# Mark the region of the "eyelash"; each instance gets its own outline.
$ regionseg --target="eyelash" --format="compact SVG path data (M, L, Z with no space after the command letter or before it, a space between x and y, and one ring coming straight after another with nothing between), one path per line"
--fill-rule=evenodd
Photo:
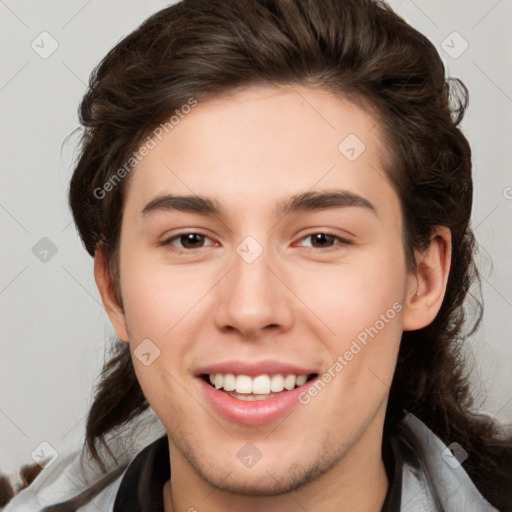
M316 247L311 247L312 249L317 250L324 252L330 251L339 250L339 246L344 246L351 245L352 242L349 240L329 231L320 231L318 232L310 233L299 240L301 241L313 237L317 235L325 235L334 238L338 243L333 245L326 248Z
M345 246L347 245L351 245L351 241L333 233L328 231L318 231L306 235L298 240L301 241L319 235L325 235L329 237L332 237L339 242L326 248L318 247L309 247L316 251L326 252L340 249L339 245ZM209 245L196 248L188 249L174 246L172 242L188 235L197 235L206 239L210 238L203 234L196 232L183 232L165 240L161 244L162 246L166 246L172 251L189 253L193 251L214 245L216 243Z

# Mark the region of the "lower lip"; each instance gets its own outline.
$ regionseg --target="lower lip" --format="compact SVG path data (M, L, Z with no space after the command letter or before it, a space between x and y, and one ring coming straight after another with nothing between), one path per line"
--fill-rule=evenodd
M229 421L235 423L254 426L263 425L279 419L289 414L294 407L300 405L298 398L300 394L317 379L313 379L302 386L301 386L264 400L244 401L233 398L224 391L220 391L210 385L202 378L198 378L201 387L208 400L216 411L223 417Z

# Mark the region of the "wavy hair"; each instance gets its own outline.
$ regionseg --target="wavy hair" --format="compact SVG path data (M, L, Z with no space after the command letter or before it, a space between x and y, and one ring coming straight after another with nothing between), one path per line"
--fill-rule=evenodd
M497 424L474 410L468 374L462 352L465 339L478 327L483 307L476 301L477 313L471 324L465 319L464 300L480 279L474 262L475 242L470 225L472 202L471 149L459 126L467 106L467 89L459 79L447 79L441 58L432 43L379 0L185 0L156 13L112 49L93 72L80 108L80 121L84 128L79 158L70 184L69 201L79 234L91 256L99 246L105 251L109 273L121 306L122 298L119 286L119 242L125 191L129 175L100 200L97 191L114 176L149 134L192 97L200 101L252 85L303 85L337 93L376 113L390 151L385 170L400 199L404 222L404 248L410 268L414 267L414 250L426 247L436 225L449 227L453 244L451 268L444 300L436 319L425 328L403 334L386 416L385 433L393 432L404 410L414 413L447 444L455 440L470 454L463 466L479 490L494 505L502 510L512 505L510 478L499 454L512 449L511 442L504 439ZM128 344L116 343L113 356L104 367L87 420L84 448L106 473L101 447L109 451L106 436L128 425L149 407L134 373ZM60 507L47 510L73 510L97 491L90 491Z

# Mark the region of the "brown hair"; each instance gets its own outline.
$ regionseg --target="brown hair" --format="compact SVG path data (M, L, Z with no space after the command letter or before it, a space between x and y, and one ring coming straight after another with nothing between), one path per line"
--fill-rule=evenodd
M474 412L465 365L461 351L465 339L479 324L482 308L478 302L474 326L466 326L463 304L472 284L479 282L474 262L475 241L469 225L472 203L471 150L459 127L467 104L467 90L460 80L446 80L444 66L433 44L379 0L185 0L153 15L114 47L94 71L79 113L84 130L80 155L71 183L69 197L76 225L87 250L92 256L99 245L105 251L109 272L122 305L119 287L119 239L125 190L129 175L99 200L96 192L121 168L152 130L193 97L199 101L254 84L300 84L337 93L368 106L377 113L390 149L387 173L400 197L405 225L405 250L410 265L414 267L413 250L426 246L436 225L446 226L451 230L453 245L451 270L444 302L435 320L422 330L403 333L397 367L391 388L385 430L391 433L405 410L414 413L447 444L456 441L470 454L463 466L484 496L500 510L511 507L510 454L505 468L498 456L502 448L512 449L511 442L502 440L497 424ZM106 364L87 421L85 447L105 471L98 447L108 447L104 436L130 422L149 406L134 373L128 345L117 343L115 356Z

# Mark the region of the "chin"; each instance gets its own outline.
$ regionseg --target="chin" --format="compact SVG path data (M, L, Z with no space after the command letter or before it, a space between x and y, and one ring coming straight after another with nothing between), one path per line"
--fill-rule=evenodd
M307 462L303 458L298 460L291 460L286 462L286 467L277 467L275 463L264 463L260 461L251 468L244 467L237 458L231 465L224 463L222 469L216 464L208 465L207 469L201 465L196 465L194 461L190 461L196 473L205 481L214 487L229 493L245 496L277 496L287 494L309 484L331 469L335 464L337 460L324 458Z

